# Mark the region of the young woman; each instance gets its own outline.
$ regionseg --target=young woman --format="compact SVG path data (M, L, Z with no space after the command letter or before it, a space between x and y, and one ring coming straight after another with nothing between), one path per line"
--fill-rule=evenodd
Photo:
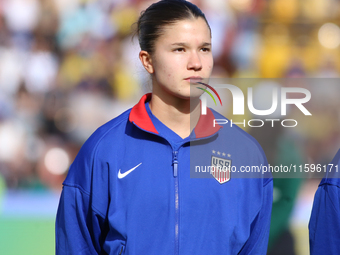
M209 166L217 166L217 162L237 168L244 166L262 166L267 164L265 156L256 141L246 133L237 127L223 128L213 125L214 118L225 118L209 109L206 115L201 115L199 100L201 90L192 88L210 76L213 66L211 47L211 32L205 16L198 7L184 0L165 0L152 4L140 17L138 23L138 35L141 48L139 56L142 64L152 78L152 94L144 95L137 105L101 127L86 141L71 167L64 183L56 220L56 254L231 254L266 254L272 201L272 180L263 178L253 179L234 178L230 175L226 178L190 178L190 163ZM190 161L190 154L195 155L194 160Z

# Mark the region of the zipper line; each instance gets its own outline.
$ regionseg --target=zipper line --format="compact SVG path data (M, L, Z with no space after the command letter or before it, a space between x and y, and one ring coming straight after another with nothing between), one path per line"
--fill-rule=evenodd
M176 150L173 151L173 165L174 179L175 199L175 233L174 254L177 255L179 254L179 189L178 170L178 151L180 147L177 147Z
M173 146L166 138L159 134L154 133L141 128L137 125L134 123L132 123L140 129L146 132L157 136L162 138L166 141L167 141L171 148L173 153L172 157L173 171L174 178L175 198L175 237L174 250L174 254L177 255L179 254L179 226L180 222L179 217L179 189L178 170L178 152L181 147L190 142L197 141L209 138L215 135L215 133L209 136L202 138L194 138L192 141L190 136L190 140L183 143L179 145Z
M179 190L178 179L179 178L175 177L175 251L175 255L178 255L179 253Z

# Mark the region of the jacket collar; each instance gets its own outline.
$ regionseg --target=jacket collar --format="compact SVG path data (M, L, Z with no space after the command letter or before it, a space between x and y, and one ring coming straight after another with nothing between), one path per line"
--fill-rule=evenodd
M132 109L129 116L129 121L144 130L152 133L159 134L152 122L147 112L145 107L145 103L151 100L152 93L148 93L143 96L140 100ZM195 138L201 138L208 137L216 133L221 127L219 124L213 127L212 123L215 118L213 112L208 107L206 115L201 115L197 124L194 130Z

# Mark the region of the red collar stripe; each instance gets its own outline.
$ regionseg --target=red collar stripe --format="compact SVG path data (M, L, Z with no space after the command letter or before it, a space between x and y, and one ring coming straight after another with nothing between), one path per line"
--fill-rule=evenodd
M142 129L146 131L154 133L159 134L152 122L147 112L145 107L145 103L151 100L152 93L148 93L143 96L140 100L132 109L129 116L129 121L133 123ZM195 128L195 134L196 138L201 138L205 137L210 136L217 132L221 128L220 124L213 127L214 115L212 111L208 107L207 111L207 115L201 115L196 127Z
M213 125L215 117L211 109L207 108L207 114L205 115L201 115L197 124L194 130L196 138L201 138L210 136L214 134L219 131L219 129L223 126L216 124L215 127Z
M154 126L147 112L145 107L145 103L151 100L151 93L148 93L143 96L140 100L132 109L129 116L129 121L133 123L142 129L153 133L158 134L158 132Z

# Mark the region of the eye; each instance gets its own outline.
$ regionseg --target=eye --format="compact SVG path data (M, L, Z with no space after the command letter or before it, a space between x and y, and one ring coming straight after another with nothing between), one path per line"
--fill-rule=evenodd
M174 49L174 52L183 52L186 50L183 48L178 48Z
M202 48L201 47L201 51L206 52L210 52L211 49L206 47Z

